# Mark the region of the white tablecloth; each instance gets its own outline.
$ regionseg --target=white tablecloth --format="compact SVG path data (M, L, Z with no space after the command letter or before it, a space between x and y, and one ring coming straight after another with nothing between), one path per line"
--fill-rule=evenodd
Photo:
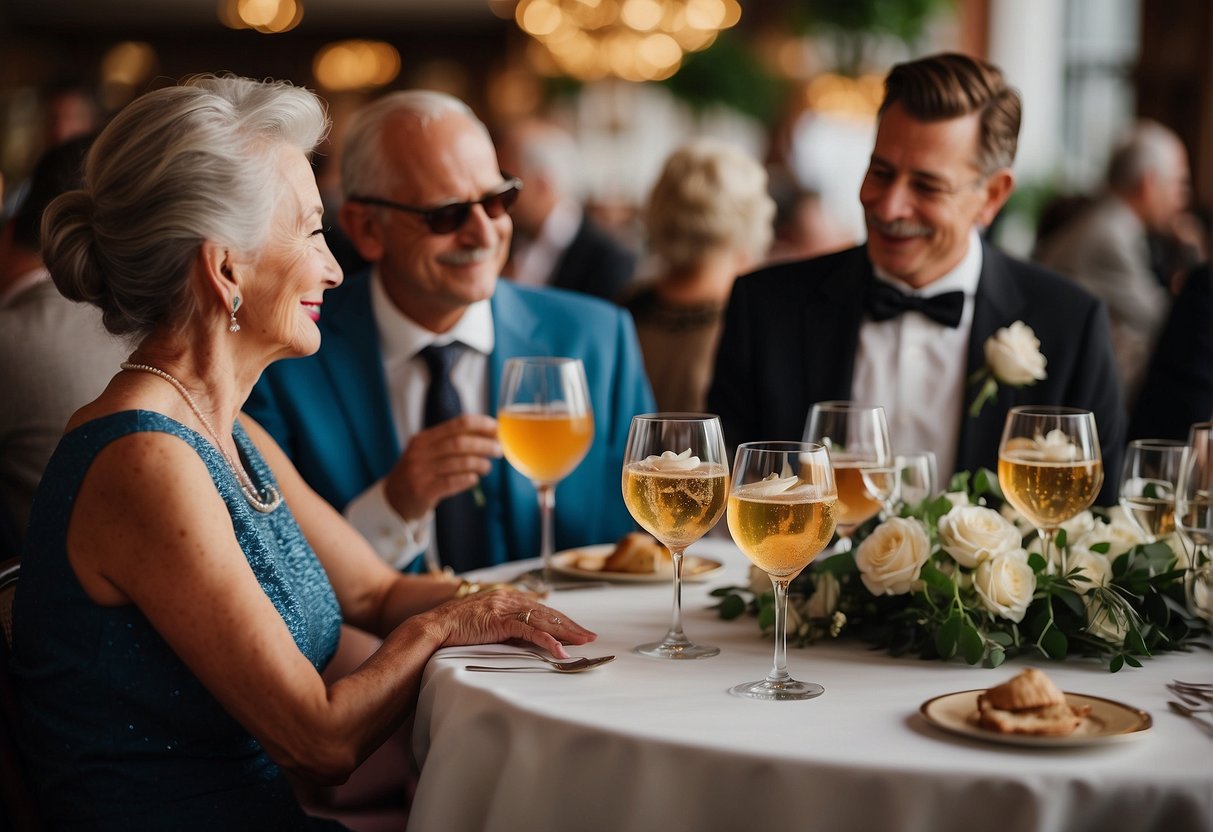
M1213 830L1213 739L1167 709L1165 683L1173 678L1213 680L1213 661L1207 652L1166 655L1113 675L1093 662L1039 663L1064 690L1105 697L1150 711L1155 727L1138 740L1080 749L1038 749L996 745L941 733L918 715L919 704L936 695L998 684L1030 662L1021 660L995 670L910 658L895 659L851 641L788 650L792 675L825 685L824 696L800 703L740 700L725 692L733 684L765 677L773 649L752 620L720 621L706 592L712 587L744 582L748 564L731 543L705 540L690 550L726 561L724 575L684 587L684 619L689 637L722 647L716 658L686 662L654 660L630 652L636 644L660 638L668 623L672 589L665 583L557 593L549 603L599 634L597 642L572 651L579 655L616 654L616 661L587 673L472 673L461 668L476 661L434 658L425 672L413 745L423 768L409 823L416 832L570 831L841 830L892 832L1084 832L1151 830L1202 832Z

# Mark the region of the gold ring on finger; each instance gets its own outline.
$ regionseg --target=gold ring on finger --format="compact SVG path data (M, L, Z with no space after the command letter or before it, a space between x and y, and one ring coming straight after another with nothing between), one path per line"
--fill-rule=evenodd
M532 608L522 612L517 613L516 618L522 623L529 626L531 617L536 608Z

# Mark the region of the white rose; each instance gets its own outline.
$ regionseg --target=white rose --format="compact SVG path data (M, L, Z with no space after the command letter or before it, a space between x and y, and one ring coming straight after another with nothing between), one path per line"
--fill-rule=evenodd
M1186 579L1189 583L1188 594L1191 611L1206 621L1213 622L1213 569L1208 564L1189 575Z
M1067 568L1071 570L1078 569L1089 581L1076 583L1077 590L1082 593L1086 593L1095 587L1108 585L1112 578L1112 569L1111 562L1107 556L1093 552L1086 545L1076 544L1070 547L1067 560Z
M1087 632L1110 644L1118 646L1123 645L1128 629L1128 621L1124 618L1115 614L1105 606L1103 600L1098 596L1093 594L1084 596L1084 604L1087 620Z
M920 521L910 518L891 518L880 525L861 543L856 552L855 561L864 584L873 595L897 595L909 592L919 577L922 566L930 555L929 537Z
M1020 532L1022 537L1035 532L1034 526L1008 502L1004 502L999 510L1000 515L1015 525Z
M941 547L960 564L968 568L974 568L981 562L999 553L1020 547L1022 538L1017 528L992 509L978 506L955 507L940 519L938 525Z
M951 503L953 507L961 507L970 505L970 501L967 492L961 491L955 492L945 492L943 496Z
M823 619L831 616L837 608L841 588L839 582L833 573L823 571L815 575L815 590L808 600L806 607L806 615L810 618Z
M995 555L979 564L974 575L974 586L986 609L1001 617L1014 622L1021 622L1032 599L1036 586L1035 574L1027 561L1027 553L1022 549L1016 549Z
M995 378L1001 382L1015 386L1027 385L1046 378L1046 359L1040 351L1040 342L1032 329L1021 321L1016 321L1008 327L1000 329L984 343L984 351L987 364Z
M1060 524L1059 528L1065 530L1068 542L1079 540L1092 531L1095 527L1095 518L1092 512L1088 510L1084 510L1068 520Z
M1147 542L1140 530L1130 519L1122 507L1116 506L1109 511L1109 522L1100 524L1083 538L1083 542L1088 545L1100 542L1107 542L1111 545L1107 556L1113 559L1126 552L1134 546Z

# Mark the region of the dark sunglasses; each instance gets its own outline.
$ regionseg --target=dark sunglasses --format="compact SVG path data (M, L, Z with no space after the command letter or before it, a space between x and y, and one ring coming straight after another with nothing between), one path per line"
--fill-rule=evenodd
M433 234L449 234L457 231L465 224L474 205L480 205L490 219L499 217L513 206L522 187L522 181L516 177L511 177L497 190L475 201L450 203L434 207L413 206L377 197L354 195L348 196L348 201L398 210L419 215Z

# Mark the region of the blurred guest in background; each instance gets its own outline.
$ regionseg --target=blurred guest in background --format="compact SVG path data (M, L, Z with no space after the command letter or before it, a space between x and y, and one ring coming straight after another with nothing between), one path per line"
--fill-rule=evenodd
M459 571L538 555L540 530L535 490L529 480L500 460L495 418L497 387L506 358L546 354L579 358L585 363L596 433L588 456L558 487L558 504L594 506L593 512L555 512L557 548L617 539L634 528L618 488L618 474L632 414L652 410L652 399L630 315L603 300L560 290L523 287L497 279L507 256L512 227L509 213L520 184L501 171L489 132L464 103L440 92L412 91L390 94L360 111L346 132L342 154L344 202L340 215L344 230L373 268L352 277L328 297L320 326L325 339L317 356L271 366L255 389L246 407L285 448L307 481L366 535L386 562L400 568L420 568L420 555L434 541L440 563ZM427 401L452 403L461 415L439 414Z
M0 231L0 386L7 402L0 410L0 497L20 539L27 523L34 490L72 412L99 395L130 348L104 330L98 309L88 304L72 302L59 293L44 265L40 254L42 213L56 196L81 186L83 158L92 138L79 137L53 147L42 155L31 176L24 201Z
M929 449L936 454L943 483L957 470L994 466L1007 410L1017 404L1059 404L1094 411L1108 471L1117 471L1126 428L1108 332L1107 313L1099 301L1060 276L1008 257L979 236L1011 195L1022 102L995 66L960 54L941 54L894 66L886 79L874 148L860 194L868 231L867 245L812 260L773 266L737 280L729 303L708 403L721 417L726 438L732 444L761 439L800 439L813 402L853 399L886 407L893 446ZM983 345L998 329L1022 320L1034 330L1047 361L1047 378L1022 388L1004 384L976 417L966 415L977 391L966 384L985 364ZM1115 482L1108 477L1102 499L1114 502Z
M681 147L669 157L648 199L645 214L650 250L659 258L661 270L654 284L635 295L626 305L635 320L645 364L660 410L691 412L703 411L726 304L735 278L760 262L771 242L775 206L767 191L767 176L761 164L739 148L717 139L699 139Z
M852 247L858 242L826 209L820 193L800 185L789 172L776 168L771 173L769 189L775 203L774 238L767 259L769 263L810 258Z
M1183 282L1152 357L1130 425L1130 438L1161 438L1186 440L1192 423L1213 420L1213 281L1208 263L1192 271Z
M265 431L238 412L248 390L271 360L315 352L323 294L342 278L321 237L321 202L307 157L327 126L321 103L304 89L231 77L204 77L136 99L99 137L88 158L85 189L64 194L47 209L44 249L48 267L65 296L99 305L107 327L134 340L134 352L100 397L74 414L37 493L15 602L13 657L28 755L47 829L276 829L339 828L303 815L283 770L314 781L339 782L411 712L428 658L440 646L522 638L562 656L561 643L586 643L593 635L518 592L459 594L459 581L406 575L386 567L351 527L306 485ZM321 679L343 620L383 637L382 647L358 669L330 684Z
M555 125L535 119L514 124L506 130L498 146L501 169L522 179L523 187L511 212L514 228L512 247L506 274L519 285L552 286L581 292L611 300L618 300L631 280L636 266L635 255L586 215L579 175L581 165L574 137Z
M1133 406L1152 351L1171 304L1171 294L1155 275L1148 238L1149 233L1167 234L1187 209L1189 194L1188 156L1180 139L1169 129L1153 121L1141 121L1115 146L1108 164L1106 193L1044 241L1036 253L1036 260L1065 274L1107 303L1117 364L1127 403Z

